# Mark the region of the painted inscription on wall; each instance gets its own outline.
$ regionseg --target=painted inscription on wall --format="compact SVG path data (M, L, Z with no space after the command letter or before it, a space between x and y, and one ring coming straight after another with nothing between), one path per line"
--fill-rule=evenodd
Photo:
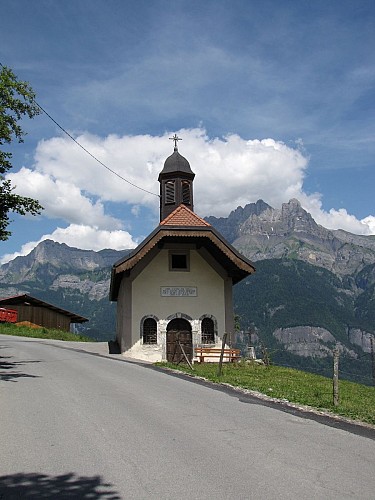
M163 286L161 287L160 288L160 293L162 297L197 297L198 293L197 292L197 287L175 286Z

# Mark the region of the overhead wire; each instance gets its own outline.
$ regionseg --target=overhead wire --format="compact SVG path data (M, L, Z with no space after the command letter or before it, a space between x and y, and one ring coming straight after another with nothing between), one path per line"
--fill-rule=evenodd
M78 141L63 127L33 98L32 100L49 119L65 134L78 146L92 158L97 162L103 167L116 176L130 185L146 193L160 198L160 195L141 187L130 181L124 177L114 170L109 167L100 160ZM5 67L0 61L0 65L3 69Z
M48 118L50 118L53 122L58 127L77 145L102 166L122 180L134 187L142 191L154 196L160 197L159 194L154 193L133 183L127 179L122 176L117 172L112 169L105 164L94 155L78 141L66 130L39 104L36 100L34 100L35 104L42 110L42 112L46 114Z

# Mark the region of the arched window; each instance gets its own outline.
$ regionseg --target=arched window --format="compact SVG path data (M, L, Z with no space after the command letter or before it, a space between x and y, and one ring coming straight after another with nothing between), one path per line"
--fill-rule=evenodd
M155 319L151 318L146 318L143 323L143 330L142 334L143 340L143 344L156 344L157 342L157 323Z
M215 332L214 321L210 318L205 317L202 321L201 326L201 331L202 343L205 344L214 344L215 342Z

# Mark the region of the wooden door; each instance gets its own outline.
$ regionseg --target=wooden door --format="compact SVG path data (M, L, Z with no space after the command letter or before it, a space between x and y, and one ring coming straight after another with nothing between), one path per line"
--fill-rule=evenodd
M183 353L182 348L190 362L192 361L193 355L192 335L190 323L186 320L181 318L176 318L169 323L167 327L167 340L166 344L167 352L167 361L177 364L181 362L187 362Z

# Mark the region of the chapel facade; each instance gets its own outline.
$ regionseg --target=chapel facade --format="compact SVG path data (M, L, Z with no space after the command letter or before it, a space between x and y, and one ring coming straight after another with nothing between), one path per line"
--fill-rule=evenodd
M193 186L194 174L188 161L178 152L176 135L174 153L167 158L158 178L160 185L160 224L136 249L114 264L111 277L110 300L117 302L116 339L123 355L143 360L180 362L183 350L189 361L194 361L194 348L203 346L220 347L224 333L230 335L234 333L232 286L255 271L253 264L235 249L207 222L194 213L193 196Z

